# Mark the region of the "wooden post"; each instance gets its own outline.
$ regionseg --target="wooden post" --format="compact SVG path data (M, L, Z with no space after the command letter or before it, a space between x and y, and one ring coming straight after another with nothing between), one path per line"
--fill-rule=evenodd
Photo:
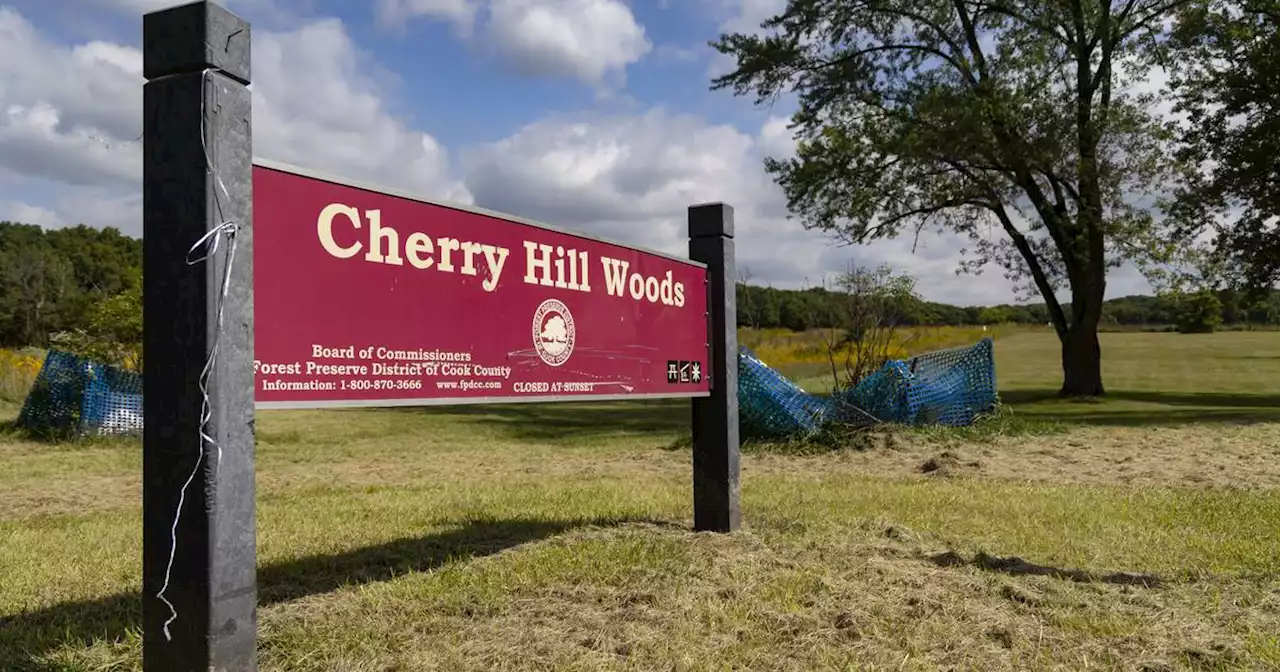
M733 532L741 527L739 418L737 393L738 379L738 346L736 328L736 282L733 209L722 203L691 206L688 213L689 255L692 260L704 263L708 266L709 349L710 397L694 398L692 405L694 525L697 531Z
M144 411L143 478L143 668L149 672L247 671L256 669L256 570L253 354L253 277L251 183L250 29L247 23L216 4L201 1L150 13L143 16L144 100Z

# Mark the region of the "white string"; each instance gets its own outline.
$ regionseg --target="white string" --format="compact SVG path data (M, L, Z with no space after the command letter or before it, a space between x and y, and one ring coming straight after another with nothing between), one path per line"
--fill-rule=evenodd
M89 140L97 142L109 150L116 150L128 147L142 141L144 135L140 134L132 140L117 142L95 134L90 134L86 136Z
M208 98L202 94L201 111L201 144L208 174L213 176L216 187L213 194L216 215L221 223L209 230L189 248L185 260L188 266L194 266L212 258L216 255L221 238L225 236L231 240L216 301L216 315L213 341L200 376L199 383L202 399L199 429L199 447L195 464L187 479L181 488L171 529L171 542L169 556L162 586L155 596L169 607L171 614L162 626L166 641L171 641L169 626L178 616L176 608L164 595L168 588L177 547L177 529L184 504L186 491L197 475L206 455L206 443L213 446L217 453L215 472L221 466L222 450L216 439L205 431L212 416L212 406L208 388L208 381L215 366L222 329L224 305L229 289L236 248L236 235L241 227L238 223L224 218L219 191L230 201L230 196L211 158L205 140L207 118L204 101ZM209 69L205 69L201 76L202 88L208 81ZM207 248L202 256L193 259L191 255L202 248Z

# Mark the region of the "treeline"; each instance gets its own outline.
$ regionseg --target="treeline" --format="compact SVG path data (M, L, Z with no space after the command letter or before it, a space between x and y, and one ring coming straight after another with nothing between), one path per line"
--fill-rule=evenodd
M124 330L123 341L132 340L140 329L141 317L123 314L139 310L142 269L142 242L111 228L102 229L80 226L52 230L11 222L0 222L0 346L48 345L55 334L82 331ZM799 330L836 326L848 296L822 288L787 290L741 284L737 285L738 326ZM1048 324L1049 318L1045 304L958 307L911 297L899 301L889 312L902 325ZM1176 323L1179 309L1173 299L1153 296L1132 296L1108 301L1103 308L1104 324L1135 326L1170 325ZM1249 302L1241 295L1228 291L1218 292L1222 324L1280 325L1280 291L1261 302Z
M54 334L87 328L109 299L140 289L142 273L142 241L124 235L114 228L98 229L83 225L47 231L38 226L0 221L0 346L47 345Z
M739 327L782 328L797 331L838 326L843 304L848 301L847 295L821 288L789 290L741 284L737 286L737 319ZM963 307L915 299L897 301L888 312L896 323L906 326L946 326L987 325L1005 323L1046 325L1051 321L1045 303ZM1103 306L1103 324L1123 326L1163 326L1177 324L1181 309L1172 297L1129 296L1108 301ZM1222 325L1280 325L1280 292L1273 292L1268 299L1259 302L1249 301L1242 294L1228 290L1215 293L1221 304ZM1063 306L1069 315L1070 304Z

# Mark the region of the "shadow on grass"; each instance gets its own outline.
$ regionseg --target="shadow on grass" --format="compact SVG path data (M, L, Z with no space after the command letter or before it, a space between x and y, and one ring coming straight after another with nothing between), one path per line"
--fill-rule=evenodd
M1019 416L1030 419L1052 420L1064 423L1106 426L1166 426L1202 423L1244 424L1280 421L1280 394L1200 393L1119 390L1108 392L1105 400L1072 400L1059 398L1056 390L1016 390L1000 393L1002 402L1013 407ZM1144 406L1126 406L1126 404L1144 404Z
M312 556L258 567L257 577L260 607L329 592L347 586L388 580L405 573L435 569L453 561L483 557L538 540L549 538L576 528L591 526L615 526L636 521L619 518L568 520L472 520L454 529L421 537L407 538L337 554ZM9 672L51 672L64 667L40 662L41 655L63 646L86 647L96 640L120 641L128 633L142 628L141 593L131 592L94 600L65 603L34 611L0 618L0 669Z
M930 561L941 567L952 567L969 565L988 571L1027 576L1032 575L1045 576L1082 583L1106 583L1115 585L1138 586L1150 588L1159 588L1162 584L1161 578L1151 575L1124 573L1112 573L1102 574L1076 569L1068 569L1035 564L1017 557L996 557L980 552L970 561L956 553L949 551L928 557Z
M496 428L513 439L555 441L590 439L600 437L658 432L687 432L690 421L690 401L683 399L584 403L568 402L492 405L471 405L437 409L403 407L387 409L381 412L408 414L432 414L462 418L472 423Z

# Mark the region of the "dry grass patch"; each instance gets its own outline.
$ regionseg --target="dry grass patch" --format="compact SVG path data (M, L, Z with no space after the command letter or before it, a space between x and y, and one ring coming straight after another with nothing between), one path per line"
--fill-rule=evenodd
M810 468L780 468L786 457L749 458L744 493L748 530L733 536L687 533L687 457L648 448L658 467L638 468L632 448L605 447L594 472L567 467L588 456L573 450L531 465L505 455L510 446L493 446L488 452L493 473L443 467L439 478L426 465L448 465L454 450L418 453L419 479L377 486L353 481L272 490L260 498L261 663L264 670L745 669L1266 669L1280 663L1280 618L1279 499L1263 491L1033 484L983 478L873 477L840 467L837 458L788 458ZM138 669L138 511L135 507L0 522L0 564L21 568L0 590L0 668L22 670ZM263 473L298 468L277 454Z
M625 524L577 529L477 559L444 562L437 568L269 604L262 612L261 667L267 670L408 670L893 669L1076 670L1275 669L1280 653L1273 633L1280 632L1280 601L1253 583L1229 579L1176 583L1149 588L1096 575L1093 581L1002 571L909 539L897 540L868 528L805 538L751 531L729 537L691 534L668 525ZM45 664L63 669L135 669L136 638L54 649L44 657Z
M1109 374L1121 399L1088 407L1041 401L1014 409L1083 425L1044 435L903 432L877 446L808 457L752 453L743 461L744 532L733 535L690 534L689 452L667 448L687 433L687 403L607 404L346 412L262 413L258 422L260 665L267 671L871 669L1078 670L1280 670L1280 454L1280 423L1267 423L1269 386L1226 397L1218 373L1179 368L1158 352L1137 363L1115 362L1109 372L1169 372L1167 385ZM105 442L47 447L0 435L0 669L20 671L138 670L140 664L140 456L137 443ZM1040 357L1036 374L1047 378L1043 343L1020 334L1001 341L996 354ZM1002 388L1039 394L1045 381L1004 377L1034 370L1001 361ZM1275 343L1244 335L1218 353L1263 357ZM1213 340L1171 344L1180 359ZM1275 386L1275 370L1244 383Z
M764 453L749 458L744 469L755 473L819 471L899 478L921 477L936 478L963 477L1029 482L1148 487L1235 488L1273 490L1280 488L1280 422L1239 426L1190 425L1170 428L1076 427L1042 436L997 437L985 442L948 439L941 432L924 437L907 432L884 432L867 443L873 448L845 450L805 457Z

